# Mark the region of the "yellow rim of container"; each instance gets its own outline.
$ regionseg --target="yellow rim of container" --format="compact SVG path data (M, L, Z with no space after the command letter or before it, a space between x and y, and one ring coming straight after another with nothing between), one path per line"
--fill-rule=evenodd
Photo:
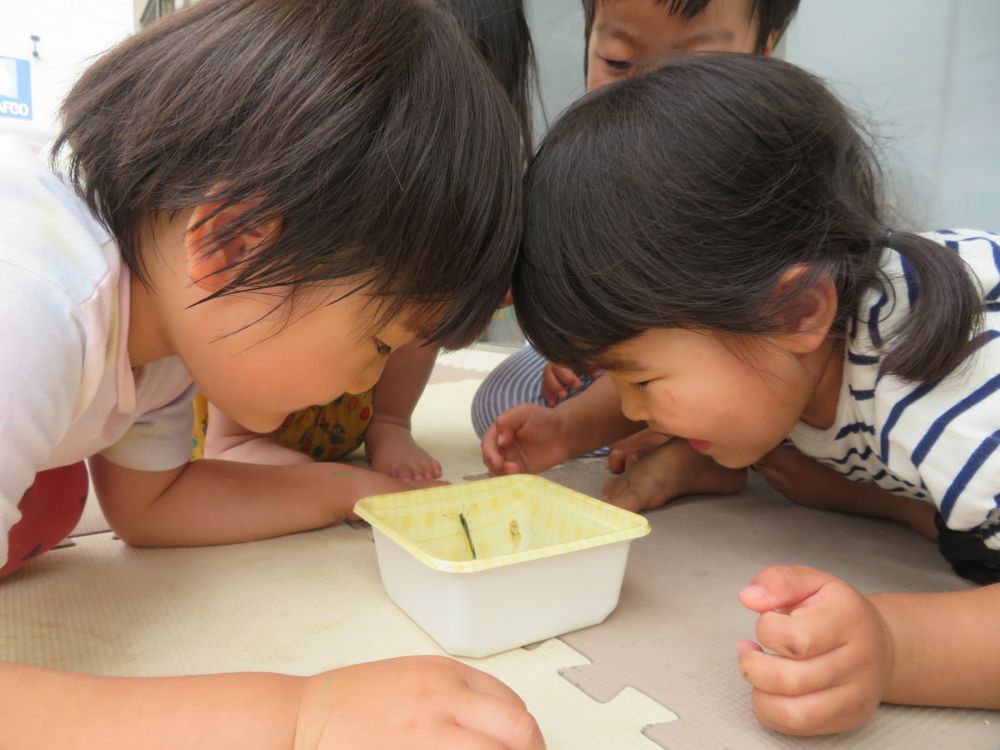
M356 504L353 512L428 567L445 572L470 573L542 559L568 553L634 539L647 535L651 530L648 520L640 515L595 499L540 477L529 475L512 475L436 488L368 497L363 499ZM434 499L443 495L460 494L459 489L486 483L509 484L526 480L530 483L549 483L562 494L573 494L583 504L600 508L602 515L608 513L630 523L630 527L597 536L490 558L464 561L445 560L432 556L393 528L385 525L369 507L381 500L424 495Z

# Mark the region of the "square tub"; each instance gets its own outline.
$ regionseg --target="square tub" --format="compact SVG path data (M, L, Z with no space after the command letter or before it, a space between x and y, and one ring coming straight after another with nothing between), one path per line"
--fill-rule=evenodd
M428 489L366 498L359 502L354 511L372 526L381 577L388 596L447 652L457 656L482 657L603 622L617 605L631 540L649 533L649 523L642 517L535 476L518 475Z

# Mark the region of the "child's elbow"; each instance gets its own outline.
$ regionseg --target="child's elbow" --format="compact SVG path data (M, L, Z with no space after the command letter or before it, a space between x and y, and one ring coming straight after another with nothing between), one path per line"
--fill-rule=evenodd
M163 540L156 540L156 534L149 529L140 524L128 523L110 523L111 530L119 539L130 547L141 548L164 546Z

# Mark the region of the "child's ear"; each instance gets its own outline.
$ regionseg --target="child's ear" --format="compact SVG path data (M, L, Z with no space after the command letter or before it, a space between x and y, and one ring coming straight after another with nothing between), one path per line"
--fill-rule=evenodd
M782 32L781 30L773 30L768 36L764 48L760 54L764 57L770 57L773 55L774 49L780 39Z
M807 285L802 286L806 276L810 271L809 265L799 264L786 269L775 284L773 295L778 300L787 299L792 301L782 310L785 317L785 333L782 337L787 348L796 353L804 354L818 349L826 339L836 318L838 309L837 288L831 276L824 274Z
M226 286L236 277L239 263L255 253L266 249L277 237L281 229L281 221L275 219L248 231L226 242L213 245L212 238L224 232L255 206L250 203L235 204L219 210L219 203L199 205L192 211L187 224L184 243L187 259L188 276L191 282L206 291L213 292Z

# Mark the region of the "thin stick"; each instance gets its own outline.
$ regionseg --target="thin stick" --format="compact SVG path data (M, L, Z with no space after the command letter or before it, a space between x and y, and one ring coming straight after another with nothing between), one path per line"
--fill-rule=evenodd
M463 513L459 512L459 518L460 522L471 551L473 560L477 560L477 554L472 539L468 523Z

